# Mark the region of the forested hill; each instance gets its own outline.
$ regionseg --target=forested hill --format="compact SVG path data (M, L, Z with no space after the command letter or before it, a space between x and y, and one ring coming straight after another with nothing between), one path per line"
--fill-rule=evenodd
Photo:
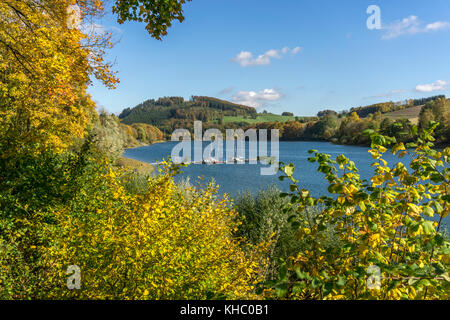
M298 117L289 112L278 115L265 112L259 113L253 108L210 97L193 96L188 102L181 97L167 97L156 100L148 100L131 109L127 108L118 116L123 124L144 125L151 125L161 129L164 139L170 139L170 135L175 129L184 128L193 131L194 120L202 120L204 129L215 128L222 130L229 128L238 128L279 129L281 140L313 140L328 141L339 144L360 145L369 145L369 138L362 133L368 129L377 131L385 135L396 137L399 141L406 142L414 140L414 135L409 134L414 124L422 128L426 128L431 120L441 123L435 131L437 145L448 145L450 134L450 113L449 102L445 96L437 96L420 99L412 99L401 102L385 102L367 106L353 107L348 110L338 112L331 110L319 111L316 117Z
M165 132L170 132L177 128L191 128L194 120L200 120L206 123L212 123L219 124L223 122L223 117L230 116L235 116L250 117L257 114L254 108L229 102L215 98L202 96L192 96L190 100L186 101L183 97L167 97L156 99L150 99L132 108L125 108L119 116L119 118L124 124L143 123L150 124L156 126Z

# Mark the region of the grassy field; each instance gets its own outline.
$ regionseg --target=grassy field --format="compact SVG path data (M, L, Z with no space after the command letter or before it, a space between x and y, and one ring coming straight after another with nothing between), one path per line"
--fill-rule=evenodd
M393 112L387 113L384 115L394 120L395 120L403 118L409 119L413 124L417 124L418 122L420 112L422 108L422 106L416 106L414 107L409 108L402 110L395 111Z
M256 118L255 119L249 118L245 118L242 116L225 116L224 119L224 123L243 122L245 122L251 124L267 122L273 122L277 121L282 122L293 121L297 118L294 116L285 116L273 114L258 114ZM300 118L309 118L307 117L297 117Z

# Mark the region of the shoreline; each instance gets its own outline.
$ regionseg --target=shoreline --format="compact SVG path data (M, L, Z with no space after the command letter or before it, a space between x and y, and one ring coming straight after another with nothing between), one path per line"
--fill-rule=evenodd
M280 139L279 142L313 142L328 143L339 146L344 146L361 147L370 148L370 144L364 145L366 144L344 144L336 143L331 141L323 140L290 140L292 139L286 140ZM174 142L178 142L176 141L165 140L161 140L150 144L143 144L139 146L128 147L124 148L124 151L127 150L139 148L161 143ZM434 147L440 150L442 150L448 147L450 147L450 144L435 144ZM211 141L202 141L205 142L213 142ZM225 139L224 139L223 141L229 141ZM192 143L195 140L191 140ZM387 148L390 149L390 147ZM180 142L182 141L177 141Z
M155 144L167 142L169 141L164 140L160 140L158 141L157 141L153 143L149 144L141 143L141 145L129 147L124 147L124 151L126 150L135 149L137 148L149 146Z

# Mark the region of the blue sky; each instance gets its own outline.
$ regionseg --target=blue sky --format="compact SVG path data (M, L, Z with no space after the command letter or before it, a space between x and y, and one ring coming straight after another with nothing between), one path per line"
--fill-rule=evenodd
M309 1L293 0L194 0L185 6L185 21L181 24L176 21L162 42L151 38L145 30L143 24L133 23L117 24L111 12L99 22L106 30L112 30L121 41L108 53L108 59L116 62L114 69L118 71L121 82L116 90L109 90L95 80L89 91L100 107L117 114L126 107L132 107L145 100L165 96L182 96L187 99L192 95L212 96L257 107L259 111L266 110L276 113L290 111L297 115L313 115L324 109L344 110L352 107L390 100L394 101L443 94L450 95L450 0L417 1L391 0L380 1L350 0L346 1L324 0ZM369 16L366 12L369 5L378 5L381 11L381 30L369 30L365 24Z

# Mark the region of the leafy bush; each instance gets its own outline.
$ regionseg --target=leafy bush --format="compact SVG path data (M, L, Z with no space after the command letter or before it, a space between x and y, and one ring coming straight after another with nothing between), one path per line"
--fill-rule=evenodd
M238 213L242 222L238 229L237 235L243 237L256 244L262 241L266 241L272 238L274 234L279 234L286 224L287 222L287 217L282 210L286 203L285 199L281 199L279 196L280 191L274 186L261 190L255 196L248 192L241 192L236 199L234 206Z
M189 198L175 184L173 177L180 169L166 164L158 175L147 180L147 186L136 193L127 186L134 176L117 169L106 160L90 149L89 142L76 154L42 154L38 157L22 158L13 171L4 171L0 186L0 299L60 299L64 298L121 299L162 299L255 298L254 285L261 280L260 264L264 262L263 254L265 247L246 245L232 236L237 226L236 213L229 207L227 199L218 199L215 195L216 189L212 187L200 188L189 187ZM82 290L67 290L67 267L76 264L81 270ZM1 167L14 163L1 160Z
M270 249L267 257L269 261L265 275L266 279L272 278L279 273L280 269L288 258L308 249L308 243L298 240L296 236L296 230L289 222L289 218L296 210L296 205L291 205L287 198L280 198L280 191L274 186L265 189L261 189L255 196L249 192L239 193L234 203L234 208L238 213L241 223L236 234L256 245L260 243L270 243ZM305 207L300 214L306 219L310 220L320 213L320 209L315 207ZM327 236L329 242L329 246L334 246L338 245L331 227Z
M293 220L298 229L298 239L309 244L310 248L293 257L281 272L277 281L268 283L276 292L278 296L301 299L448 299L450 290L449 266L450 260L450 244L441 231L442 221L449 213L449 189L450 171L448 166L450 147L440 152L433 149L432 134L438 123L433 123L419 135L418 141L404 146L402 142L391 147L394 154L400 152L399 157L410 156L411 160L409 171L401 162L390 168L382 156L387 150L383 145L395 143L395 139L380 135L369 129L366 133L371 136L372 146L370 152L374 160L375 173L369 181L361 179L354 163L342 154L332 161L330 155L311 150L312 156L309 161L319 163L318 171L323 173L329 184L328 191L336 196L311 197L309 191L299 188L293 176L294 168L292 164L280 167L284 173L281 179L290 178L292 193L282 195L297 205L297 214ZM326 236L329 224L333 226L341 246L329 247ZM312 219L306 219L301 213L305 207L323 205L322 211ZM415 148L414 152L405 148Z
M45 236L45 228L56 223L54 211L67 204L80 188L79 182L88 163L87 158L91 156L86 144L78 153L68 154L53 153L50 149L40 153L30 144L20 157L0 157L0 298L6 299L35 298L48 288L45 284L46 279L42 255L39 249L51 245L52 239ZM0 145L1 152L6 145Z

